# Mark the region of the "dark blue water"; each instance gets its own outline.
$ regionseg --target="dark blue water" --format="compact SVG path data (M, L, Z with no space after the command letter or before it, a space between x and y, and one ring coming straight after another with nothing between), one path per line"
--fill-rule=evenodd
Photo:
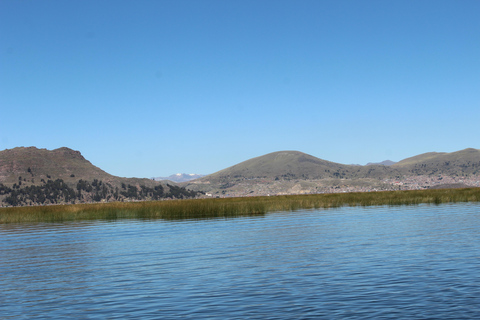
M392 207L346 208L271 214L261 217L176 222L156 221L84 222L53 224L20 224L0 226L0 319L58 319L65 318L88 319L355 319L480 319L480 204L434 205Z

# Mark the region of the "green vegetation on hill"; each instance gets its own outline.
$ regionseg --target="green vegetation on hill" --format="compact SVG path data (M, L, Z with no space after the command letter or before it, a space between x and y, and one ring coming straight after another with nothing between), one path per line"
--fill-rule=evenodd
M225 193L231 191L237 194L242 193L244 189L248 189L248 185L253 186L258 190L265 189L259 185L278 185L278 181L283 182L284 186L290 185L290 181L316 181L317 186L322 187L329 181L344 181L344 185L352 186L361 183L376 188L383 180L390 179L400 180L409 177L423 175L429 176L436 175L461 176L480 175L480 150L474 149L466 149L457 152L447 153L439 153L433 152L409 158L389 166L375 164L366 166L354 165L346 165L327 161L296 151L284 151L272 153L251 159L183 185L191 189ZM295 190L294 186L283 190Z

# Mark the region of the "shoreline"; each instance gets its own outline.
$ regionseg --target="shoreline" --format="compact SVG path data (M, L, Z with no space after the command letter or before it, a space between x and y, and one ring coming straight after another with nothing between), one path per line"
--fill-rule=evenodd
M438 189L342 193L265 196L191 199L129 202L119 202L80 204L51 205L20 207L6 207L0 208L0 224L28 222L53 222L91 220L148 219L159 219L170 220L224 218L253 215L262 215L277 211L292 211L304 209L313 209L332 208L346 206L364 206L387 205L392 206L428 203L436 204L462 202L480 202L480 188L465 188L461 189Z

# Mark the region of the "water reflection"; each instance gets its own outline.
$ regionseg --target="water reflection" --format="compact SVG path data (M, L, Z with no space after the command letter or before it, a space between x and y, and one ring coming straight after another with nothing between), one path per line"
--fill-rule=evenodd
M90 221L55 224L12 224L0 226L0 314L2 319L19 318L142 318L149 319L201 318L216 319L272 318L279 319L305 318L346 319L379 318L432 318L439 319L478 318L480 314L480 241L477 230L480 226L480 204L462 204L458 205L396 207L344 208L317 211L309 210L292 213L275 213L264 216L227 219L171 221L156 220L152 221L124 220L113 222Z

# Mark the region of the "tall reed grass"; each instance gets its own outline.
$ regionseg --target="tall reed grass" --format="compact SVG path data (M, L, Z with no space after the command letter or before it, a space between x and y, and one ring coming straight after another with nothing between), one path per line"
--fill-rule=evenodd
M452 202L480 202L480 188L468 188L466 189L446 189L407 191L396 191L302 195L293 195L262 197L256 197L178 200L139 202L123 202L43 206L21 207L0 208L0 223L37 222L56 222L63 221L86 220L149 219L164 219L168 220L187 219L203 219L221 217L232 217L248 215L262 215L269 212L282 211L293 211L302 209L329 208L344 206L403 205L426 203L438 204Z

